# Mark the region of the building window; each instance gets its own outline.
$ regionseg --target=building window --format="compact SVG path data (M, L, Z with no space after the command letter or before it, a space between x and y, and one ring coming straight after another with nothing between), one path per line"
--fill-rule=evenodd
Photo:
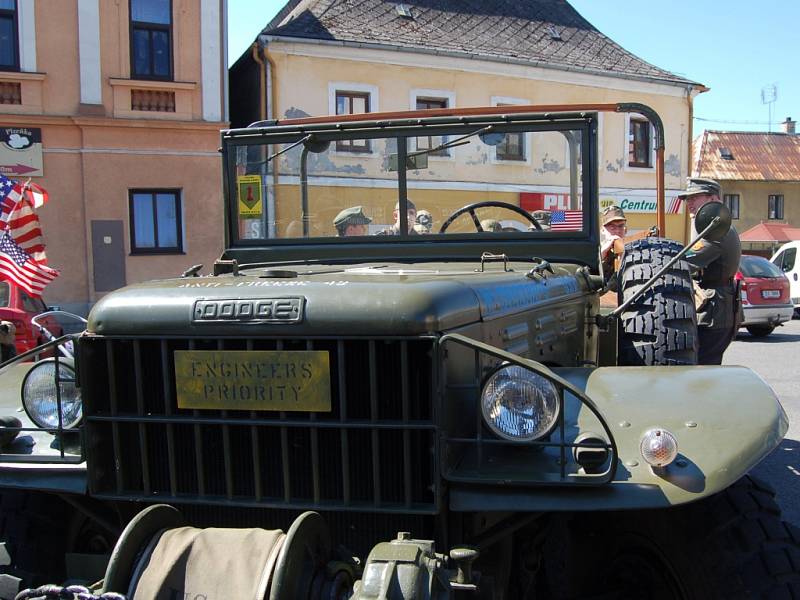
M416 109L420 110L439 109L448 108L448 99L444 98L424 98L418 97L416 100ZM447 138L442 136L429 136L425 137L420 137L416 138L416 146L417 150L426 150L437 147L446 142ZM449 151L445 148L430 153L431 156L449 156Z
M652 167L651 152L652 154L652 128L650 123L647 119L631 117L629 124L628 140L629 166L631 167L648 168Z
M503 140L496 147L496 157L498 160L521 161L525 160L525 132L506 133ZM508 106L511 104L503 103L498 103L497 106Z
M730 210L732 219L739 219L739 204L740 198L739 194L724 194L723 198L723 202L728 209Z
M768 219L783 220L784 218L784 195L769 195L768 204Z
M130 0L131 77L133 78L171 80L173 75L172 62L172 11L171 0Z
M0 70L8 70L18 71L20 67L19 62L18 39L18 28L16 0L0 0Z
M141 189L129 191L131 250L131 254L155 254L178 253L182 252L182 223L180 205L180 190L163 190Z
M335 99L337 115L345 115L365 113L370 112L370 93L341 91L337 90ZM368 140L337 140L336 145L336 151L355 152L370 152L370 145Z

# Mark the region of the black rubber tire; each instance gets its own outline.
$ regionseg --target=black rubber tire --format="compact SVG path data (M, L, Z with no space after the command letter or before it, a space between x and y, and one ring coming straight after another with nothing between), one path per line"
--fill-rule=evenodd
M774 491L768 485L747 476L724 491L701 501L673 509L579 514L558 532L561 538L555 549L562 554L555 566L558 573L552 581L562 589L552 588L554 597L595 597L676 599L687 600L762 598L800 598L800 529L782 522ZM641 581L646 573L657 574L656 581ZM626 557L637 557L641 562L626 562Z
M750 325L746 327L747 331L754 337L765 337L771 334L774 330L776 326L768 325Z
M698 339L693 287L689 264L683 260L679 260L651 287L621 314L618 329L618 365L697 365ZM618 292L620 305L640 288L662 267L683 248L675 241L649 237L627 243L618 275Z
M15 585L14 578L19 579L19 590L48 583L61 583L65 576L64 556L66 541L66 529L69 511L67 505L57 497L43 493L18 490L3 490L0 494L0 541L5 543L5 547L11 561L10 565L0 566L0 589L6 593L0 593L1 600L6 600L6 594L13 600L14 596L9 589Z

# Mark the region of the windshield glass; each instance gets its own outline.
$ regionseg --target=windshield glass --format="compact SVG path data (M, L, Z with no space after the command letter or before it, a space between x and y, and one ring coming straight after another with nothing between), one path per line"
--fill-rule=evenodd
M768 278L778 278L783 276L781 269L765 258L747 255L742 255L740 262L740 269L743 275L747 277Z
M417 128L405 128L404 135L383 133L379 128L363 129L363 139L354 133L331 131L274 136L272 143L235 142L228 150L229 182L233 244L279 243L321 238L376 241L421 236L531 236L585 236L589 207L584 205L582 145L587 134L585 125L547 129L541 122ZM406 207L406 220L401 215L401 205Z

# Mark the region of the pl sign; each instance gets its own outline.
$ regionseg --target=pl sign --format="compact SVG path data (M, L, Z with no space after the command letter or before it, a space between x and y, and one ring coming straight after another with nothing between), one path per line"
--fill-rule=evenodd
M620 206L626 213L656 213L655 189L639 189L608 193L600 190L600 210L612 205ZM577 208L570 205L570 193L552 192L521 192L520 197L520 207L530 212L541 210L549 211L560 210L568 210ZM683 202L674 195L678 192L667 192L665 200L665 213L670 214L679 214L683 212Z

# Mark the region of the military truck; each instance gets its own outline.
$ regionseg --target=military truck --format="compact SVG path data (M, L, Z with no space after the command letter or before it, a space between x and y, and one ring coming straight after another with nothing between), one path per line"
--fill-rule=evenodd
M177 278L130 286L105 296L91 311L85 332L75 337L76 360L57 356L35 364L26 375L21 426L8 427L0 463L4 588L103 579L94 589L135 598L485 598L703 598L790 597L800 594L797 530L783 523L772 490L747 473L781 442L788 420L773 390L743 366L696 367L696 321L689 269L681 245L652 235L628 245L617 275L619 308L603 311L598 300L610 284L599 257L598 128L599 114L633 112L647 117L655 129L657 193L664 207L663 128L657 113L637 103L580 106L509 106L266 121L222 133L226 251L208 270L197 264ZM730 226L723 208L703 214L702 233L712 239ZM533 202L548 195L562 203L543 217ZM417 209L432 216L429 235L413 226Z

